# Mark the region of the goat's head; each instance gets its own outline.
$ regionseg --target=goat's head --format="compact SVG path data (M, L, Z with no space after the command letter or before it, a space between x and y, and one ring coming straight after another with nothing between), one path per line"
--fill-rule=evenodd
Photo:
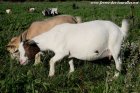
M6 44L6 49L10 54L12 59L18 59L19 57L18 51L18 47L20 40L19 42L19 37L17 36L18 37L13 37L9 43L8 44L7 46Z
M36 42L32 40L28 41L30 40L26 40L26 41L21 42L19 46L20 60L19 60L21 65L26 65L28 62L28 60L34 60L35 59L35 55L40 51L39 47L38 47Z

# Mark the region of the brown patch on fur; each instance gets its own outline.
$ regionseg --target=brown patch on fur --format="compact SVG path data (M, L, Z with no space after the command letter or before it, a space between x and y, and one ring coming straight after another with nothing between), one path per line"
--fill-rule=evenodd
M36 43L32 44L29 44L28 40L27 42L26 40L23 44L23 46L25 50L26 55L29 59L30 60L36 59L35 58L35 56L40 50Z

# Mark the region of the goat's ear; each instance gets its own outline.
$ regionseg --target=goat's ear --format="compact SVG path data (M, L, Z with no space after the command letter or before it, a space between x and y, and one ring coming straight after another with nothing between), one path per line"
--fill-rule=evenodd
M21 34L20 36L20 42L24 41L23 40L23 38Z
M37 44L34 40L30 40L28 41L29 45L36 45Z
M9 48L16 47L13 45L7 45L4 47Z
M22 42L26 41L26 34L28 33L24 33L20 35L20 42Z
M28 42L29 44L29 40L23 40L25 41L21 41L25 43Z

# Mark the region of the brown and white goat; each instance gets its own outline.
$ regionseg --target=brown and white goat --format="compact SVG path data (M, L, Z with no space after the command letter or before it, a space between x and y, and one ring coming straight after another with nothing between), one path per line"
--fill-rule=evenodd
M71 58L78 58L76 59L86 60L90 61L100 59L112 55L115 62L116 69L119 72L115 73L114 77L118 77L121 70L122 61L120 57L121 45L123 41L123 40L126 36L128 31L128 24L127 20L123 20L122 22L122 26L120 27L118 26L114 23L110 21L102 20L95 20L93 21L77 24L71 24L67 23L58 25L53 28L49 31L39 35L35 37L31 40L27 42L21 42L19 46L20 58L20 64L24 65L28 63L28 60L31 55L31 51L30 49L25 49L25 45L26 43L26 47L38 46L41 52L42 51L50 50L54 52L55 55L51 58L49 63L50 65L49 76L53 76L55 73L55 63L62 59L66 56L69 56L67 57L72 59L70 61L69 59L70 71L71 72L75 71L74 70L73 59ZM27 55L27 50L30 54Z

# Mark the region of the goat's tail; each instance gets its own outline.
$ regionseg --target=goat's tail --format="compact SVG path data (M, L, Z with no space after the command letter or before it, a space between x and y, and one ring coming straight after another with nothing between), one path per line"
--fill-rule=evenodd
M76 23L82 23L82 18L80 16L76 16L75 19Z
M123 34L124 38L126 36L129 28L129 24L127 19L123 19L122 22L121 30Z

